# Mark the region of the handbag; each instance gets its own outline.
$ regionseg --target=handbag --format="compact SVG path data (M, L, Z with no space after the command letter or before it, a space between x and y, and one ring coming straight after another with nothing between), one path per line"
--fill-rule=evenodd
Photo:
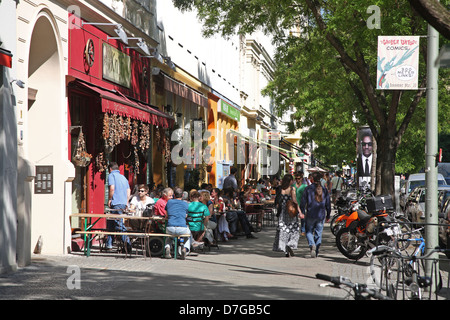
M298 214L298 210L297 205L293 200L288 200L286 203L286 210L289 215L292 219L294 217Z

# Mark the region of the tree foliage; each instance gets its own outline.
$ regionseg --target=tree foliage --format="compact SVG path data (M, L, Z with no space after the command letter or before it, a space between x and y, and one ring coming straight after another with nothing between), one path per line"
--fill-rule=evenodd
M296 109L295 126L306 129L302 143L314 141L317 146L315 153L324 163L335 164L343 160L351 161L355 156L355 146L356 128L366 124L370 127L378 146L377 157L377 193L393 193L394 171L411 172L422 166L424 161L425 125L426 90L405 91L395 90L376 90L377 50L377 36L382 35L427 35L427 23L410 6L407 0L377 0L370 3L380 8L380 28L368 28L367 21L370 17L367 0L237 0L233 1L219 0L206 1L194 0L173 0L174 4L182 10L197 10L198 16L203 23L205 35L220 34L225 37L231 34L249 34L259 29L273 36L278 47L275 59L277 68L274 79L263 92L273 98L280 114L292 106ZM449 132L449 70L440 69L440 102L439 107L440 133ZM426 87L426 38L422 38L420 48L419 87ZM283 30L299 30L298 34L287 35Z

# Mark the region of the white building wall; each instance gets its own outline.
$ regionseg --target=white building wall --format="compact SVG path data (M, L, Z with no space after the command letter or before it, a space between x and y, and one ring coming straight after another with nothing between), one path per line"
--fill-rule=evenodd
M163 55L168 55L177 66L196 78L233 102L239 104L240 97L239 88L239 36L234 36L227 40L217 36L205 39L202 35L202 25L197 19L195 12L181 12L173 6L172 1L157 1L157 16L158 24L161 28L161 36L160 45Z
M1 183L0 192L0 273L13 271L17 268L16 257L17 225L17 135L16 113L17 107L17 100L16 95L22 89L10 82L17 77L15 58L17 54L16 45L15 10L16 2L12 0L0 1L0 40L1 48L12 52L13 58L12 68L4 66L0 66L0 170L0 179Z
M71 238L69 221L70 207L71 181L75 174L74 166L68 159L68 125L67 102L65 81L68 68L68 13L65 7L50 1L44 1L38 4L31 2L20 2L17 6L17 49L18 53L15 61L18 68L18 77L26 82L26 87L17 97L19 114L17 120L19 124L20 137L19 142L19 159L32 166L43 165L49 165L53 167L53 194L36 194L32 188L31 195L32 211L30 220L31 226L31 250L33 250L41 235L43 240L42 253L51 254L67 253ZM28 92L33 89L37 90L36 98L33 103L29 103Z

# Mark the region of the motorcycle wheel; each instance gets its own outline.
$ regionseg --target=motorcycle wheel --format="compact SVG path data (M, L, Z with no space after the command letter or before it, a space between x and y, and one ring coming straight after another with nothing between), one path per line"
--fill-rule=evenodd
M333 235L336 236L337 232L343 224L342 222L336 225L336 221L339 216L340 216L339 214L335 214L330 220L330 229Z
M336 245L339 251L346 257L353 260L358 260L364 256L367 250L366 246L358 242L356 235L352 234L348 228L341 228L336 235Z

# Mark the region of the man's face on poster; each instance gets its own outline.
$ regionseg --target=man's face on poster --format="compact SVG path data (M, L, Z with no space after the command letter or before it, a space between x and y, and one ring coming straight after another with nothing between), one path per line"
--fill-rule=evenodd
M370 136L364 136L361 143L362 151L362 153L365 157L369 157L372 153L373 148L372 139Z

